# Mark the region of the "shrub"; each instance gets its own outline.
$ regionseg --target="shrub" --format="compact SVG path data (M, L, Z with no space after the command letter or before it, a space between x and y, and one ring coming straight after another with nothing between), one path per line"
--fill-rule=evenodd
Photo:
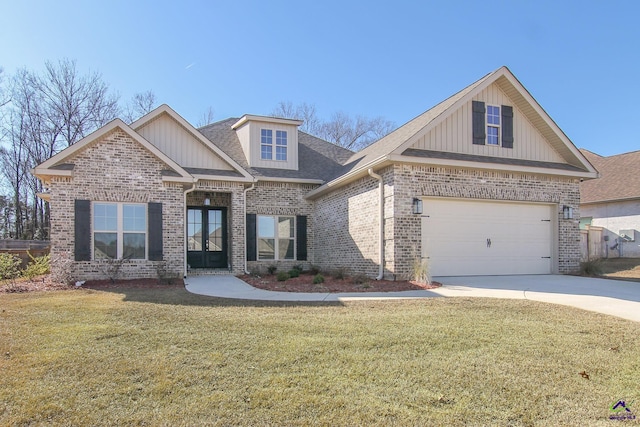
M74 269L73 271L74 262L68 253L61 253L52 259L51 263L54 267L51 273L51 277L54 282L69 284L75 280L74 275Z
M346 279L345 278L347 274L346 268L342 267L335 269L332 274L333 275L335 279L340 280Z
M19 276L20 270L21 262L20 258L15 255L8 253L0 253L0 280L7 279L14 279Z
M31 261L28 265L23 271L22 275L30 280L37 276L40 276L49 273L50 267L50 259L51 259L49 254L42 256L37 257L33 257L30 252L27 252L28 256L30 257Z
M288 273L288 274L290 278L294 278L299 277L300 273L300 270L293 268Z
M584 276L598 276L602 274L602 260L598 259L590 260L580 263L580 274Z
M364 274L360 273L353 275L351 279L354 284L360 284L367 283L370 281L369 277Z
M302 273L303 271L304 270L302 265L301 264L297 264L292 267L292 270L296 270L299 272L297 273Z
M269 265L267 268L268 273L272 275L277 271L277 266L275 265Z
M412 275L411 279L415 282L428 285L431 284L431 280L429 264L427 259L416 258L413 263L412 268Z
M311 274L315 275L319 274L320 270L320 268L319 267L315 265L311 265L309 270Z
M288 278L289 280L289 274L286 272L280 272L276 275L278 281L286 281Z
M325 279L324 278L321 274L316 274L313 279L313 284L319 284L323 283Z

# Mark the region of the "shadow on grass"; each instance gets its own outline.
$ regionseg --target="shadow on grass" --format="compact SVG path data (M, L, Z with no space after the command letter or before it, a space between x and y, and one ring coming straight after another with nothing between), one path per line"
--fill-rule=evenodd
M142 287L128 286L125 284L116 286L92 286L84 288L87 292L106 292L124 295L123 301L150 303L159 304L210 307L288 307L299 306L312 307L345 306L339 301L279 301L257 300L234 299L213 297L195 294L188 292L183 285L162 285L150 287Z

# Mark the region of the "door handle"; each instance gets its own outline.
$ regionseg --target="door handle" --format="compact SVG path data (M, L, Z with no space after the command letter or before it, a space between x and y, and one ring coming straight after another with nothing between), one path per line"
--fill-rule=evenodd
M487 238L487 248L490 248L492 243L490 238Z

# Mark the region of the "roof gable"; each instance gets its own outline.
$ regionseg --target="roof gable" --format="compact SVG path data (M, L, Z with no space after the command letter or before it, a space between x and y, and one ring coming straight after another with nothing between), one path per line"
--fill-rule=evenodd
M521 159L557 163L565 163L595 175L595 170L551 118L510 71L506 66L501 68L489 74L448 100L435 107L443 110L417 132L397 146L392 153L399 154L410 148L421 138L425 137L428 133L457 113L469 108L472 100L481 100L488 103L512 103L517 113L526 121L525 125L534 131L529 135L534 137L539 136L536 147L531 152L517 156L507 156ZM545 151L541 158L535 158L534 151L538 154ZM479 155L488 155L484 153L475 153Z
M68 159L98 142L114 131L119 130L123 132L133 140L157 158L167 166L167 173L163 173L163 179L167 181L178 182L191 182L194 180L187 171L132 129L120 119L115 119L87 136L76 143L68 147L34 168L34 174L44 180L51 176L73 176L73 166L64 162Z
M512 169L538 173L551 173L590 179L598 176L596 170L509 70L504 66L488 74L400 127L371 145L353 155L346 164L340 176L311 193L309 197L314 197L341 183L366 173L368 168L391 162L400 162L407 161L421 163L458 166L462 167L507 170ZM463 153L464 160L457 156L428 156L429 152L438 154L441 150L424 150L426 155L415 156L409 149L415 150L414 145L476 98L483 96L483 91L490 90L491 86L511 102L549 148L546 154L541 160L533 159L528 156L515 157L512 161L492 161L501 157L484 154ZM469 133L469 144L471 144L471 133Z
M226 153L213 144L196 129L165 103L151 112L134 122L131 127L186 170L199 175L214 175L224 177L233 177L245 180L251 180L249 173Z

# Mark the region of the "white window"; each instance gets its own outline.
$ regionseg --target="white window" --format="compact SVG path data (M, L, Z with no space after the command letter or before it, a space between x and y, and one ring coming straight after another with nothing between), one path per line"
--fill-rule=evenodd
M275 157L274 159L273 129L261 129L261 160L274 160L287 161L287 131L279 130L275 130Z
M94 259L146 259L147 219L146 204L101 203L93 203L93 241Z
M295 259L295 217L291 216L267 216L259 215L257 219L257 229L258 260L291 260Z
M271 160L273 151L273 137L271 129L261 129L261 159L266 160Z
M486 115L487 119L487 145L500 145L500 107L498 106L487 105L487 111Z
M278 130L276 132L276 160L280 160L285 161L287 160L287 132Z

